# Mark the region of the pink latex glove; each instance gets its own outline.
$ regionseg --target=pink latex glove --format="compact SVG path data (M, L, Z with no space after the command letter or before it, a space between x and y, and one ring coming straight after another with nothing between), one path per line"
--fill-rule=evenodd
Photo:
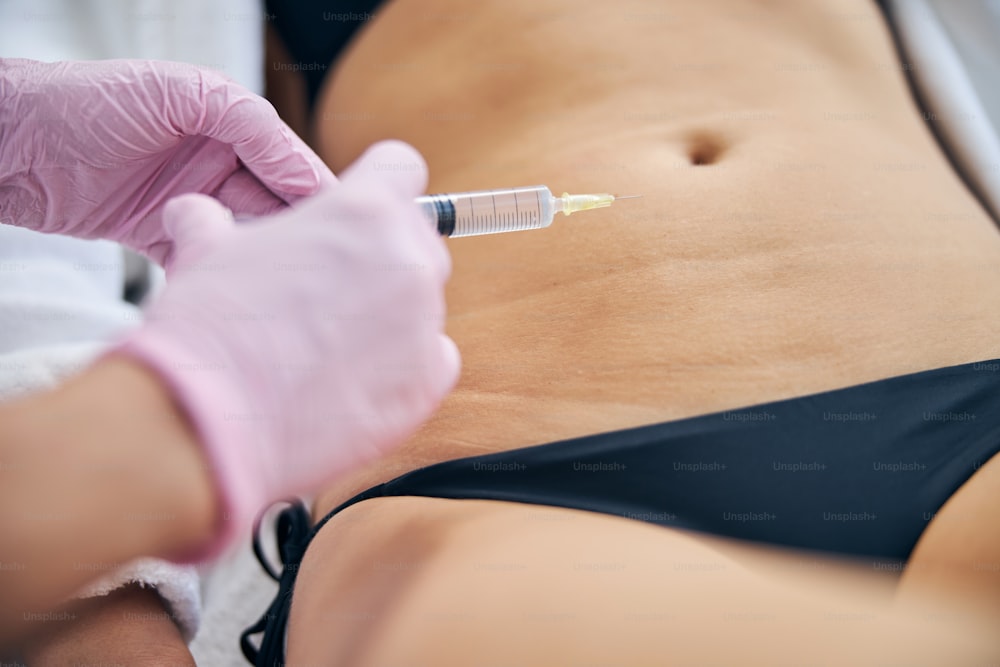
M163 295L149 308L147 321L116 350L139 360L161 375L193 423L211 466L227 518L219 542L190 559L212 556L269 501L316 490L341 474L388 452L430 415L457 380L460 359L454 343L443 334L445 308L443 288L451 269L447 248L412 200L426 187L426 171L421 155L403 142L378 143L341 175L341 185L285 212L236 226L226 210L211 198L191 194L174 200L165 207L164 220L179 253Z
M165 265L171 260L172 244L163 227L163 209L168 199L187 192L213 195L238 215L260 215L278 211L297 199L335 182L333 175L300 139L282 122L269 102L213 71L179 63L123 60L50 63L0 58L0 221L44 232L118 241Z

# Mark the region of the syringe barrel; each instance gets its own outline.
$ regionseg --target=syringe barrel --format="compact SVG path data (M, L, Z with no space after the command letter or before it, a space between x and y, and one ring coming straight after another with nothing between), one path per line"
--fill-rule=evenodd
M554 216L553 195L547 186L541 185L525 187L446 194L425 195L415 200L443 236L458 237L542 228L550 225Z

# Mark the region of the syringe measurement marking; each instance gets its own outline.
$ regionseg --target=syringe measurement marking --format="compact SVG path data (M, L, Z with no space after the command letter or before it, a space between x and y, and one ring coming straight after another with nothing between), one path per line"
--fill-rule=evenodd
M518 205L517 191L514 192L515 214L515 222L518 222L520 217L520 213Z
M495 192L491 194L491 199L493 204L494 218L495 219L497 218L496 211L497 213L496 197Z
M524 192L508 192L499 194L513 197L515 206L513 212L508 208L509 198L502 207L497 200L497 193L490 192L490 201L487 205L487 210L475 211L475 197L468 197L465 212L461 212L462 205L453 200L453 204L457 205L458 228L467 230L461 235L481 234L537 228L540 223L543 192L533 191L536 201L535 207L522 210L519 195Z
M474 222L476 218L474 208L474 199L470 198L469 202L470 210L470 217L471 217Z

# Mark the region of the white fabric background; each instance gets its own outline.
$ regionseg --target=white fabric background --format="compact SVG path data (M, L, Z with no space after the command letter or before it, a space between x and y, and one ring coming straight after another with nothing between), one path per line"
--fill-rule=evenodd
M220 70L250 89L261 93L263 89L263 11L258 0L0 0L0 56L53 60L128 58L175 60Z

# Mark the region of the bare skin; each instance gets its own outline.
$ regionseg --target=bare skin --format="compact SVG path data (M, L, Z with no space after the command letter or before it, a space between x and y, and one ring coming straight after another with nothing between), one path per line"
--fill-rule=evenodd
M375 139L391 135L412 142L430 162L430 192L545 183L561 190L642 193L645 198L554 224L551 230L453 241L448 331L463 352L463 380L437 416L395 454L333 487L316 505L317 516L366 487L434 462L751 405L923 370L1000 357L1000 237L994 224L955 176L913 104L878 8L868 1L635 2L625 6L564 2L464 3L398 0L384 7L338 64L317 117L347 119L317 127L321 152L336 172ZM455 584L444 575L485 556L485 539L466 526L498 521L525 508L492 503L389 499L368 501L332 521L313 545L300 574L289 637L289 661L307 663L331 655L368 656L352 664L389 664L394 658L420 656L413 664L460 664L462 648L446 641L456 626L432 627L418 652L405 619L442 607ZM860 613L890 614L856 636L872 662L887 656L962 664L983 654L954 654L956 624L913 620L922 603L956 604L955 617L1000 615L999 459L995 457L974 473L931 522L908 563L891 615L884 599L845 583L840 594ZM488 553L529 563L533 576L513 586L525 606L595 580L589 572L563 573L565 580L537 575L561 560L542 546L553 535L578 546L617 521L646 550L669 554L692 545L690 537L613 518L574 515L574 520L539 535L537 551L501 541ZM844 627L804 613L826 602L822 575L807 576L808 601L779 596L764 612L790 615L797 631L832 641ZM701 592L725 608L788 586L782 567L754 560L771 573L767 589L746 578L717 579ZM405 593L394 596L367 576L375 561L412 553L414 540L424 543ZM714 644L717 659L768 664L766 632ZM323 618L368 610L367 632L330 632ZM540 645L519 664L545 664L545 650L566 650L569 636L595 636L587 625ZM736 566L748 562L742 549L700 537ZM626 604L629 593L594 590L591 605ZM493 620L465 631L498 641L507 625ZM653 632L636 649L661 658L667 641ZM820 662L862 664L856 655L830 650ZM486 571L460 579L466 591L490 581ZM674 638L670 655L704 656L693 638L686 655ZM355 518L386 507L375 524ZM482 610L498 609L499 599L485 595ZM664 578L662 585L687 581L682 572ZM634 549L615 552L627 564Z
M25 640L32 655L60 655L67 642L77 643L76 656L96 647L91 629L102 626L120 639L131 634L134 643L119 642L102 653L89 653L89 658L110 657L112 649L139 661L152 633L183 656L185 644L155 594L113 596L53 611L75 591L115 566L140 556L176 558L194 554L210 542L220 516L209 472L192 429L157 376L131 360L109 357L59 388L0 406L0 508L0 533L5 537L0 545L0 596L3 600L0 618L0 650ZM158 622L143 625L139 634L120 624L103 623L116 608L120 613L160 605ZM41 632L44 638L24 640ZM105 603L111 611L99 611Z
M75 602L64 609L73 620L49 624L20 650L22 658L33 667L62 667L74 665L108 665L194 667L195 663L169 609L154 589L128 585L105 596Z

